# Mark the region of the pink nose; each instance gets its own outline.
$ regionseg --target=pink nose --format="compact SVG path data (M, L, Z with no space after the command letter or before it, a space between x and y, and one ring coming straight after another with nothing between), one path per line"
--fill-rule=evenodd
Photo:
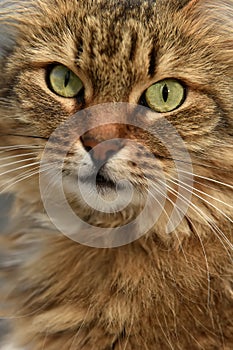
M92 137L87 133L88 134L83 135L81 138L82 143L87 152L90 152L90 154L94 162L105 162L115 154L122 148L122 144L121 140L112 139L110 140L105 140L101 142Z

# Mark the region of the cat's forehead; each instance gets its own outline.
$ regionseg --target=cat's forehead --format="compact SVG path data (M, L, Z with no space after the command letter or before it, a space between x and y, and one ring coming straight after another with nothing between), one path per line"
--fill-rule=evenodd
M144 89L154 81L156 72L156 79L160 80L170 76L183 80L191 80L195 84L207 84L210 77L213 81L214 70L211 69L210 58L216 64L218 51L212 49L219 44L219 34L215 36L214 31L218 22L214 21L214 28L210 30L207 22L218 12L211 12L197 1L183 0L173 0L169 1L157 0L68 0L37 0L23 12L19 13L20 30L21 34L13 61L19 64L14 69L45 67L52 63L59 63L67 66L72 70L78 68L75 72L81 78L89 81L97 95L101 92L102 97L106 93L112 101L110 94L110 89L116 100L124 100L124 91L128 91L134 86L138 84ZM32 0L23 0L28 3Z
M72 0L68 1L60 0L55 0L56 4L56 11L54 7L49 8L47 5L41 7L42 11L42 17L39 16L39 25L46 26L53 25L57 23L65 25L69 25L72 31L82 26L82 30L85 29L84 24L90 27L92 23L100 23L102 27L103 31L109 29L110 26L113 33L114 26L116 28L121 24L122 29L128 25L130 21L134 20L135 22L142 23L146 26L150 25L155 20L156 14L157 1L153 0L93 0L77 1ZM45 5L47 1L42 0L38 2ZM46 12L47 17L43 16Z
M122 91L122 77L126 91L138 80L142 80L149 69L150 57L154 55L154 43L156 35L155 25L156 17L155 1L130 0L124 1L120 0L82 1L70 1L56 0L57 8L42 7L47 2L43 0L39 2L41 10L37 13L29 27L27 24L23 47L24 53L24 62L28 56L28 61L37 63L58 62L68 66L72 69L75 64L92 82L97 94L99 88L104 94L104 87L111 77L113 85L112 89L116 99L118 89ZM134 64L137 59L137 65ZM119 99L123 98L122 94Z
M63 42L69 44L69 48L77 49L77 51L82 50L86 42L89 47L89 53L93 56L94 50L109 56L113 56L124 43L125 46L123 51L132 50L132 42L135 42L134 48L139 43L142 51L153 42L166 40L164 33L168 30L173 31L174 22L172 17L174 8L167 5L170 2L164 2L160 0L87 0L83 1L79 0L52 0L50 7L47 0L39 0L34 3L33 7L29 7L24 13L22 21L24 25L19 28L22 33L24 38L24 48L28 47L28 43L31 48L36 47L37 51L43 47L45 52L47 47L56 52L59 45L62 53ZM170 3L176 3L178 0L174 0ZM178 3L185 3L185 0ZM134 56L133 51L130 56Z

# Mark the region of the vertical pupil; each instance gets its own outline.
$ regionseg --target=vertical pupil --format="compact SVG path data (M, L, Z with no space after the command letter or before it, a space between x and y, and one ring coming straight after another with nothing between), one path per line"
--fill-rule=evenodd
M163 87L162 92L162 94L164 102L167 102L168 98L169 90L167 86L167 85L166 83Z
M69 69L66 73L64 81L64 87L68 87L67 86L70 80L70 73Z

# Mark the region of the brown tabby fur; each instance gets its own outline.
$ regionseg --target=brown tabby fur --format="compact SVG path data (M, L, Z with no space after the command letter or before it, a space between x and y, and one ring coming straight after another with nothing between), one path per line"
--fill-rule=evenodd
M233 348L233 329L232 230L233 183L232 178L233 157L232 153L233 111L233 0L154 1L150 0L36 0L19 2L17 11L6 8L10 1L1 2L0 17L13 41L4 50L0 75L0 147L16 145L16 149L1 154L1 189L15 193L15 200L10 227L1 242L1 276L5 280L2 289L3 315L10 316L12 327L8 342L12 344L12 349L47 350L89 350L220 349L229 350ZM191 205L184 219L172 234L165 233L165 214L149 233L131 244L113 249L96 249L72 241L54 229L44 213L38 186L38 174L7 187L7 182L31 168L10 172L16 165L5 165L16 158L5 161L4 157L33 152L35 159L39 160L46 140L6 134L28 135L47 138L58 125L80 109L106 102L124 102L137 103L145 90L156 81L170 77L182 80L187 85L187 99L180 108L164 115L175 127L184 140L192 158L195 190L191 201L199 211ZM48 89L45 79L45 68L54 61L70 67L83 81L85 88L85 101L59 97ZM115 216L115 223L106 216L90 218L90 222L115 225L129 221L129 215ZM165 157L160 160L167 175L172 162ZM123 166L125 174L137 173L127 161ZM148 139L148 147L155 152L157 145ZM144 160L150 172L150 160ZM28 149L20 149L17 145L26 145ZM39 148L29 148L37 144ZM171 209L167 203L167 212Z

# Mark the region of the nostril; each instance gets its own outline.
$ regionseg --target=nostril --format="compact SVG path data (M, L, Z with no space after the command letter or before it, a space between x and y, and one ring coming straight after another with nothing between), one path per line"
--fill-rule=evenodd
M90 146L86 146L84 145L85 150L89 153L92 149L92 147Z
M84 149L88 152L90 152L98 143L97 141L85 134L86 135L81 136L80 139L83 145Z

